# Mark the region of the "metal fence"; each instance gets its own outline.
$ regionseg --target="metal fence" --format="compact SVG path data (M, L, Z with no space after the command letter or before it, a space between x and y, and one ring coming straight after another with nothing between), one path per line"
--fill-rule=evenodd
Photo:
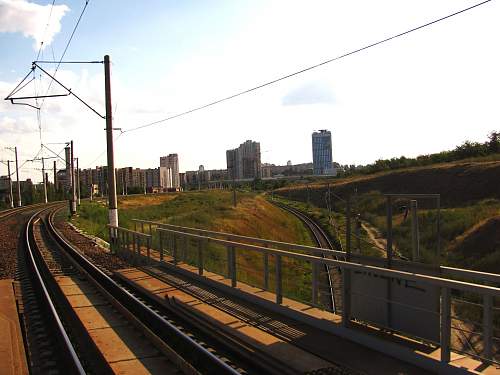
M152 235L147 234L125 228L108 225L110 244L110 249L112 253L124 258L134 264L142 264L150 260L151 252L151 245Z
M128 232L142 234L152 242L159 253L159 259L163 261L166 254L172 257L172 263L185 262L197 266L199 275L203 275L207 260L213 261L214 255L219 265L218 272L231 280L231 286L236 287L240 279L239 269L245 261L245 255L249 255L253 271L260 281L252 285L275 292L276 304L282 304L284 295L283 274L295 264L308 265L300 272L309 270L310 303L318 300L317 294L319 289L318 270L325 267L339 268L342 276L341 290L342 296L342 321L345 326L349 326L350 322L361 320L353 306L360 298L366 306L377 300L388 307L388 313L390 317L397 311L417 312L437 317L436 341L426 339L440 346L441 350L441 361L449 363L451 350L458 351L487 362L499 363L500 331L496 327L500 321L500 310L497 306L500 301L500 288L492 286L441 277L447 275L495 284L500 283L500 276L473 271L444 267L439 268L440 276L385 268L342 260L346 254L342 252L230 234L148 221L135 220L136 231L125 230L121 235ZM397 298L397 293L390 293L382 297L367 294L361 295L353 289L353 280L359 280L360 275L388 285L411 285L414 289L425 288L436 291L437 309L428 309L411 300L403 302ZM414 321L411 314L398 314L392 317L393 321L404 321L399 329L394 329L395 323L390 320L387 329L396 330L413 337L418 337L413 331L403 329L407 326L426 325L425 321ZM471 335L476 342L474 350L462 350L453 345L452 330ZM477 308L481 312L472 314L476 320L459 317L461 311L466 311L469 316L471 307L459 308L454 300ZM324 258L319 255L333 253L338 259ZM424 273L426 268L422 266Z

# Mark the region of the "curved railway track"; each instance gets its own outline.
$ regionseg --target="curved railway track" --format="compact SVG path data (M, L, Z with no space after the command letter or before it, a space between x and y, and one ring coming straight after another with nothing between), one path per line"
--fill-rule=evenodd
M25 327L30 331L27 338L32 373L56 373L86 374L83 366L70 339L57 310L55 302L49 291L49 287L44 279L44 269L40 267L39 258L35 246L32 229L35 218L47 208L41 208L28 218L22 232L25 249L21 261L18 266L17 276L23 295L23 308L25 319ZM26 210L15 209L11 214Z
M162 371L158 373L249 374L274 373L291 373L287 371L265 371L273 368L267 363L255 363L257 358L241 352L242 347L238 347L234 340L225 342L215 331L208 334L209 329L200 329L200 323L181 312L168 311L154 301L143 291L134 289L127 285L112 278L105 265L97 265L82 254L59 233L54 223L54 216L57 209L44 208L36 212L29 220L26 226L26 245L29 249L31 263L30 267L38 267L34 274L40 274L39 288L46 290L48 296L52 298L54 320L61 322L61 338L56 341L66 343L66 348L56 350L64 358L52 361L54 373L68 373L67 369L77 368L73 373L81 373L80 370L96 373L114 373L113 363L106 362L107 356L75 316L74 308L63 290L70 287L67 280L74 280L83 290L92 288L91 294L99 294L99 300L106 300L105 306L100 305L98 309L103 310L109 304L120 318L129 321L170 363L168 368L178 367L171 371ZM80 283L89 284L89 287L80 285ZM63 333L65 327L68 331Z
M281 208L291 213L304 223L312 234L317 246L324 249L335 250L328 236L320 226L316 222L300 211L294 208L279 202L273 201L272 203ZM340 275L338 274L338 270L331 269L325 265L325 271L328 293L322 295L323 303L326 303L327 307L331 309L333 312L338 313L340 309L340 303L341 297L338 289L335 284L340 283ZM325 257L325 253L320 256ZM337 259L337 256L332 258Z
M56 373L110 373L115 371L112 364L106 362L108 354L99 352L102 348L90 339L84 327L78 327L75 318L69 311L71 307L62 292L61 280L71 278L82 279L93 288L92 293L99 293L99 300L106 299L106 305L111 305L114 310L139 332L139 336L145 336L170 363L166 366L170 371L163 370L158 373L181 373L234 374L241 372L230 361L226 360L214 349L205 347L196 336L184 330L156 310L148 306L135 295L118 284L76 250L59 235L53 224L54 210L41 209L31 216L25 227L25 238L28 255L29 269L37 276L37 284L32 286L37 295L42 294L52 302L44 302L44 312L49 311L58 328L51 339L56 339L58 346L49 356L56 353L50 370ZM135 344L129 339L128 343L132 348ZM39 326L43 327L45 322L39 322ZM64 331L64 327L69 328L69 332ZM103 306L97 308L102 310Z

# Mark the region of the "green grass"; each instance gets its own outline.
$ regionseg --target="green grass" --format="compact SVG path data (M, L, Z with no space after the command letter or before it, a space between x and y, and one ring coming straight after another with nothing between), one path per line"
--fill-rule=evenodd
M452 246L457 239L476 225L484 220L500 214L500 200L495 198L487 198L472 202L441 208L440 213L440 254L437 253L437 213L435 202L428 200L419 200L418 220L419 224L421 262L432 264L443 264L451 266L469 268L488 272L492 272L498 265L500 257L500 249L478 249L474 257L466 256L458 251L452 251ZM359 212L362 219L367 221L380 230L381 234L386 237L387 233L386 222L386 198L380 191L371 191L351 197L351 207L354 212ZM403 208L409 205L409 199L394 199L392 208L393 212L393 236L394 244L403 255L411 258L411 219L409 214L404 218L405 212ZM296 207L310 213L324 228L329 229L326 209L307 203L308 198L317 205L324 206L325 204L319 196L323 192L312 189L308 192L305 188L300 190L296 190L291 193L283 192L281 198L291 196ZM345 228L345 204L341 199L336 199L333 204L335 221L340 228ZM340 232L340 239L344 245L345 240ZM366 237L366 233L362 233L362 237ZM363 250L361 252L370 255Z

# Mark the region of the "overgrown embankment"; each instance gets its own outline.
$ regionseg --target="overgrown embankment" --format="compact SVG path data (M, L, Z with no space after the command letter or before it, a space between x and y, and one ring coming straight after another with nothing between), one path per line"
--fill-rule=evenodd
M288 242L304 244L311 244L310 237L300 221L293 216L274 206L258 195L251 193L238 193L237 206L232 206L232 192L212 190L199 192L176 193L156 195L120 197L118 202L120 226L133 229L132 219L151 220L178 225L218 231ZM88 202L84 201L74 222L88 233L106 238L107 234L106 226L108 218L106 202L100 201Z
M328 184L330 188L330 200L334 211L342 215L345 211L345 198L351 197L353 211L360 214L361 219L370 222L385 236L386 232L386 200L383 194L390 193L409 193L428 194L437 193L441 195L441 223L440 234L441 254L437 254L438 239L437 234L437 213L435 201L418 199L419 213L418 215L422 261L430 263L439 262L456 266L488 271L498 272L498 259L500 259L500 245L493 233L500 233L500 222L492 219L500 214L500 162L473 162L457 163L379 173L374 175L332 180L308 185L298 185L287 188L278 189L276 193L287 199L305 202L318 207L326 208L328 204ZM409 199L393 199L393 231L395 244L401 252L407 256L411 255L411 222L408 211ZM487 229L480 231L471 230L483 222L488 224ZM464 241L474 233L474 240Z
M247 192L237 192L237 206L233 207L232 192L228 191L211 190L196 192L173 193L157 195L121 197L119 201L119 226L134 229L132 219L150 220L184 226L211 230L299 244L313 245L310 235L302 223L294 216L273 205L260 195ZM283 287L285 295L306 300L310 297L310 265L304 264L289 258L283 258ZM106 227L108 215L105 201L98 202L83 202L78 217L71 220L80 228L86 232L107 240L108 235ZM237 264L238 280L258 286L263 284L263 254L238 249ZM204 257L204 268L214 272L225 274L227 265L225 247L210 245ZM274 286L274 260L272 256L269 261L271 291ZM188 262L197 263L197 253L194 248Z

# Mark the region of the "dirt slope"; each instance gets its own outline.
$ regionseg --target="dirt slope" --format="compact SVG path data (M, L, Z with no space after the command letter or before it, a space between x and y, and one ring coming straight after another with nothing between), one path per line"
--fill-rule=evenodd
M457 261L472 268L477 268L487 272L491 272L498 273L500 269L500 216L496 216L483 221L477 224L462 235L456 238L448 249L448 254Z
M476 162L445 164L379 173L367 176L358 176L350 178L329 181L336 194L343 196L350 194L357 188L360 194L372 191L379 191L383 193L441 193L441 201L444 206L457 206L487 198L495 198L500 199L500 161L493 162ZM313 190L326 190L326 182L309 186ZM306 186L293 186L291 190L301 190ZM289 188L281 188L281 192L285 193Z

